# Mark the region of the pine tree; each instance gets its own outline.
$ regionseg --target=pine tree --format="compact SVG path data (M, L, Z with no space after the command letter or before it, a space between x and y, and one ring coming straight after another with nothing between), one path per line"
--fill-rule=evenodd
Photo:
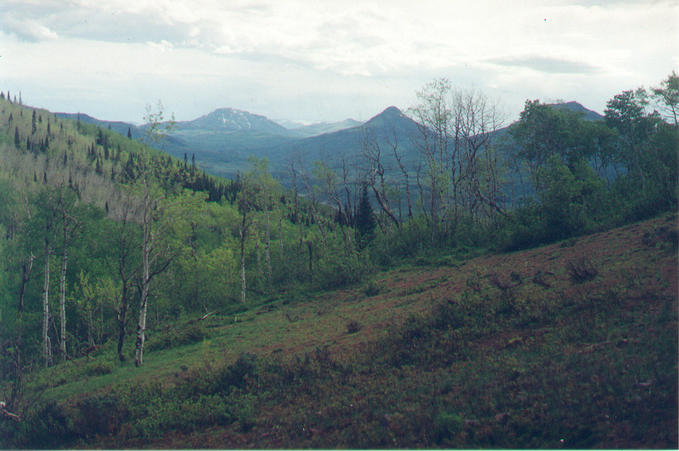
M364 248L374 237L374 231L376 226L376 222L372 208L368 197L367 184L364 184L362 188L361 198L360 199L356 216L356 222L357 240L361 248Z
M127 135L128 139L131 139L132 137L131 133L131 129L129 126L128 129Z

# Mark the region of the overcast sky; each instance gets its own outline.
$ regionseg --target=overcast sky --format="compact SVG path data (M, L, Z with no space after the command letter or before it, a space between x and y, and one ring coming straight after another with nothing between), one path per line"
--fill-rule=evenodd
M145 106L160 99L178 120L190 120L220 107L238 108L279 120L332 121L350 117L364 121L392 104L404 110L416 102L415 92L435 77L448 77L456 87L477 89L500 101L510 121L516 118L526 99L576 100L601 113L607 100L624 89L655 86L673 70L679 70L679 1L510 0L301 1L271 0L1 0L0 5L0 91L22 92L24 103L56 111L85 112L101 119L141 122Z

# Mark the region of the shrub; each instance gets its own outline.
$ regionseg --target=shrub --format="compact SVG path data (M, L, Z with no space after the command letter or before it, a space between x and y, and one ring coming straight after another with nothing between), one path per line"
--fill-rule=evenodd
M379 286L374 280L370 280L364 287L363 290L364 294L369 297L374 296L380 293L381 290Z
M201 325L194 323L178 329L172 328L151 337L147 344L147 350L160 350L189 344L201 341L205 338L205 332Z
M582 283L594 279L598 275L598 271L590 259L586 257L582 257L577 260L567 262L567 270L572 281L576 283Z
M219 391L231 391L232 387L244 388L248 377L254 377L257 373L257 359L256 355L249 353L241 353L236 361L232 364L225 367L216 373L215 382Z
M99 376L103 375L110 374L113 370L112 364L107 362L93 362L84 367L82 374L86 376Z
M463 426L464 422L463 418L458 413L444 412L440 412L436 417L434 421L437 441L440 442L441 440L450 438L460 432Z
M115 433L119 431L122 423L126 417L127 411L122 407L118 396L114 393L109 393L102 396L94 396L83 400L78 403L78 408L80 415L74 417L75 428L79 435L89 436Z
M361 330L362 326L356 321L350 321L347 325L347 332L348 334L352 334L357 332Z

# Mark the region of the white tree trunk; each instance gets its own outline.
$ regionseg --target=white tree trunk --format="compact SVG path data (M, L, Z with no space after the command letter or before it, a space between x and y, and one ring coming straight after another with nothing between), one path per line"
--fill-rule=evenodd
M51 363L51 349L50 340L48 332L49 318L49 283L50 271L49 260L51 252L48 238L45 241L45 262L44 275L43 298L43 325L42 329L43 347L43 354L45 361L45 366L49 366Z
M153 243L153 236L151 228L152 224L151 200L150 195L147 190L144 200L143 233L142 250L142 289L140 303L140 313L137 331L137 335L135 359L135 365L140 367L143 363L143 351L145 340L145 335L148 305L148 299L150 283L150 255Z
M270 254L270 213L267 208L266 215L266 234L265 253L266 275L267 285L270 285L272 277L271 252Z
M66 298L66 278L68 254L66 244L64 244L64 249L63 249L61 270L60 279L60 313L61 327L60 348L63 360L65 360L67 356L66 335L66 310L65 306Z
M279 243L280 247L281 261L284 254L283 237L282 213L279 219Z
M246 287L245 264L245 254L244 250L245 244L245 236L246 232L242 224L239 230L240 234L240 251L241 273L241 302L244 303L246 302Z

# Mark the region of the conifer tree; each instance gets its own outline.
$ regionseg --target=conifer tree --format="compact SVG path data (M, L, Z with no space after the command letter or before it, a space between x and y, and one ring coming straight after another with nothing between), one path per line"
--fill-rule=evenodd
M374 238L374 231L376 226L376 222L372 208L368 197L367 184L363 184L361 195L356 216L356 228L358 237L357 238L360 247L363 248Z

